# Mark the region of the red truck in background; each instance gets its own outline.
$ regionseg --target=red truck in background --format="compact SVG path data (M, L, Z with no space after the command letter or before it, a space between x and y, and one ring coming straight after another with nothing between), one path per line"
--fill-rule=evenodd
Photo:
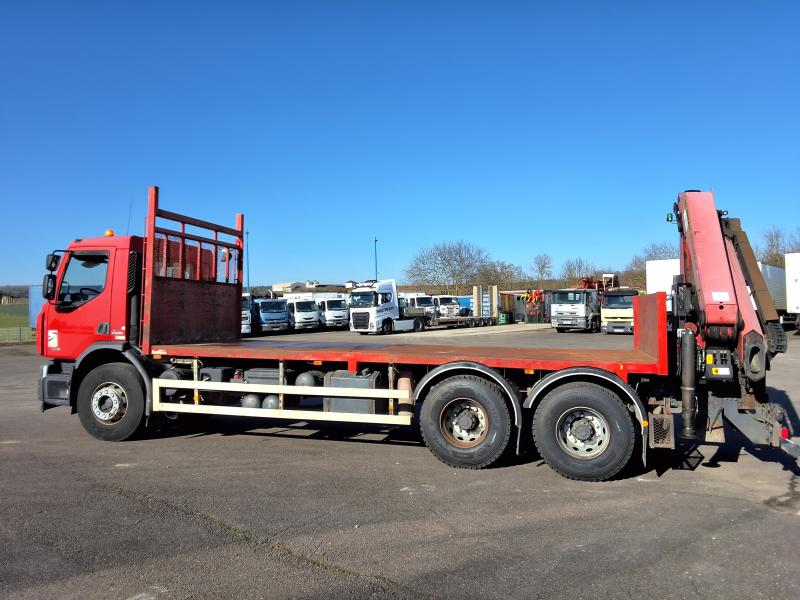
M523 452L533 447L554 470L569 478L599 482L614 476L630 462L638 442L644 463L649 448L676 448L676 426L684 437L724 442L724 424L735 427L754 443L780 447L796 456L798 447L791 442L784 411L766 397L765 377L771 360L787 346L749 244L738 222L717 211L711 192L681 192L673 212L681 239L681 275L674 288L672 313L668 315L664 293L636 297L634 349L570 349L394 344L390 338L346 343L240 339L240 304L242 291L243 215L231 228L160 209L157 188L150 188L146 235L78 240L48 256L43 291L46 301L36 322L38 351L46 360L37 390L42 408L69 406L90 434L104 441L126 440L162 412L417 426L435 457L455 468L483 468L495 463L508 452Z

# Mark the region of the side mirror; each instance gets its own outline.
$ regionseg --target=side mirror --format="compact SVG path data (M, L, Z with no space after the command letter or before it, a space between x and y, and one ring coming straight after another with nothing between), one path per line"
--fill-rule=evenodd
M53 273L56 270L60 262L60 255L56 254L48 254L46 258L46 264L45 269Z
M55 298L56 286L56 277L53 273L49 273L44 276L42 286L42 296L47 300L52 300Z

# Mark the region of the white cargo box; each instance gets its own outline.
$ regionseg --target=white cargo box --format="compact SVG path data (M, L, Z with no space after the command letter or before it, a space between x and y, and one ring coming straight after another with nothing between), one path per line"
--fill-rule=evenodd
M800 253L789 253L785 255L785 265L786 309L788 313L800 314Z

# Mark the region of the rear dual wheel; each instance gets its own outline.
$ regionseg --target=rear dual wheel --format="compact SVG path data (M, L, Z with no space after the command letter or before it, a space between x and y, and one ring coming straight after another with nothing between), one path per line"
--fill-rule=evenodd
M533 436L536 447L542 457L552 469L567 478L588 481L601 481L611 478L624 468L631 458L636 439L632 418L628 408L617 395L598 385L581 382L573 382L556 388L545 396L535 411L533 423Z
M509 410L499 386L479 377L468 375L462 375L449 378L433 387L422 404L420 415L421 432L427 446L438 459L452 467L471 469L489 467L501 458L509 445L511 426Z

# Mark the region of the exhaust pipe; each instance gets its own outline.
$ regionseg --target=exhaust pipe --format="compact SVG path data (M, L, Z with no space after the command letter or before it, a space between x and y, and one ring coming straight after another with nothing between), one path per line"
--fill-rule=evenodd
M684 329L681 339L681 393L683 425L680 437L691 439L696 438L695 427L697 408L696 391L695 387L696 379L696 351L697 347L695 335L691 330Z

